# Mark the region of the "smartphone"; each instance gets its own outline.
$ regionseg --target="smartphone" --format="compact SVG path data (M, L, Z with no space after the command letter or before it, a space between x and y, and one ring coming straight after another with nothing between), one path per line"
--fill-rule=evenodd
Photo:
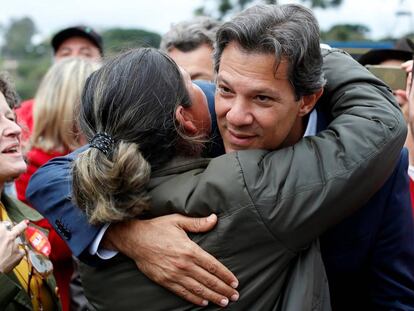
M366 68L377 77L387 84L393 91L399 89L404 90L406 89L406 85L407 73L402 69L398 67L378 65L366 65Z
M407 38L406 37L406 41L411 50L413 54L412 59L413 63L414 63L414 42L411 39ZM409 92L411 93L411 90L413 86L414 72L414 65L413 64L411 70L411 84Z

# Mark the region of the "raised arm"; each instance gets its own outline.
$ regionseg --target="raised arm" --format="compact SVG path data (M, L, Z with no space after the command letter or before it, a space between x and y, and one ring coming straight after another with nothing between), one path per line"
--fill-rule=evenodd
M137 264L141 271L154 281L193 303L204 305L208 300L225 307L231 298L237 299L238 295L233 287L237 287L237 279L228 269L187 237L186 232L202 232L210 230L215 226L217 218L191 218L178 215L170 215L145 221L137 220L118 224L110 229L104 238L111 247L131 257ZM75 256L88 263L96 263L100 259L96 256L90 256L88 249L101 228L90 225L82 211L71 202L71 163L82 149L65 157L55 158L39 169L32 177L27 190L27 197L33 206L48 219L55 229L68 244Z
M259 151L239 152L238 157L243 170L250 195L263 219L277 239L293 250L298 250L304 247L328 228L341 220L363 205L382 185L394 169L406 136L406 127L402 114L389 89L349 56L337 50L324 52L324 70L327 80L324 96L318 104L320 108L330 112L334 119L326 130L316 136L304 138L294 146L277 151L265 154L259 164L260 170L254 169Z

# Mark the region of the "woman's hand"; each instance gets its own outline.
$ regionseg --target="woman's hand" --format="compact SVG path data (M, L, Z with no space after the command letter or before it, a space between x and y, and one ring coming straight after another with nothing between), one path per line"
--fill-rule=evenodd
M18 243L17 245L16 239L27 227L28 221L25 220L8 230L4 223L0 223L0 273L8 273L20 262L24 255L24 250L20 249Z

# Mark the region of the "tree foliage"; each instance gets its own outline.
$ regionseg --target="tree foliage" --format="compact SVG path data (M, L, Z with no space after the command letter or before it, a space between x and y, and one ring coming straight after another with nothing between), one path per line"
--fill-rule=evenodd
M36 32L36 28L34 23L30 17L24 17L20 19L12 19L8 27L5 28L4 33L4 44L2 48L2 54L6 57L12 57L16 59L20 59L25 58L27 54L31 53L33 49L32 38Z
M34 44L32 39L36 32L36 27L34 22L28 16L20 19L13 19L6 25L2 25L3 40L3 44L0 48L1 53L0 64L2 70L8 70L15 80L18 93L22 99L32 98L34 95L42 78L52 63L52 49L50 43L49 38L38 44ZM104 45L104 51L105 55L110 56L124 50L144 46L150 46L158 48L161 38L159 34L140 29L133 29L111 28L103 31L102 34Z
M321 36L322 41L363 41L368 40L367 35L371 31L367 26L359 24L340 24L332 26L328 31L322 31Z
M149 47L147 46L158 48L161 40L161 36L159 34L140 29L130 29L116 28L112 28L104 31L102 34L104 44L105 54L108 55L112 55L124 50L144 46Z
M194 13L197 15L205 15L212 16L220 20L230 15L238 12L244 9L247 5L255 3L276 4L279 2L276 0L263 0L259 1L255 0L204 0L204 5L196 9ZM324 9L332 7L336 7L340 5L343 0L301 0L304 4L308 4L313 8L322 8Z
M342 4L342 0L302 0L302 2L306 2L307 3L313 8L320 8L324 9L337 7L341 5Z
M28 99L34 97L36 91L41 80L47 71L51 64L51 57L42 57L37 59L28 59L19 61L19 63L15 75L16 88L19 94L22 99Z
M35 23L29 16L17 19L11 19L9 23L2 25L3 40L3 44L0 49L2 53L2 62L1 69L9 71L14 78L17 90L22 99L27 99L33 96L41 79L49 66L51 62L51 49L49 43L44 42L39 44L33 44L33 37L37 32Z

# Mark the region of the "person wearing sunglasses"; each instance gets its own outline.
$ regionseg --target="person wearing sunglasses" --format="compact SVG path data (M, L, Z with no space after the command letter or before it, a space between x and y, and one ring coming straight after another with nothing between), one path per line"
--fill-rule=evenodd
M11 87L5 75L1 73L0 78L0 222L0 310L12 311L17 310L61 310L58 294L58 289L52 273L52 265L47 256L50 251L50 244L45 233L38 227L29 222L42 220L41 215L26 205L6 195L3 191L5 183L17 177L26 170L26 164L23 157L20 142L21 129L15 119L15 114L12 109L18 104L16 93Z

